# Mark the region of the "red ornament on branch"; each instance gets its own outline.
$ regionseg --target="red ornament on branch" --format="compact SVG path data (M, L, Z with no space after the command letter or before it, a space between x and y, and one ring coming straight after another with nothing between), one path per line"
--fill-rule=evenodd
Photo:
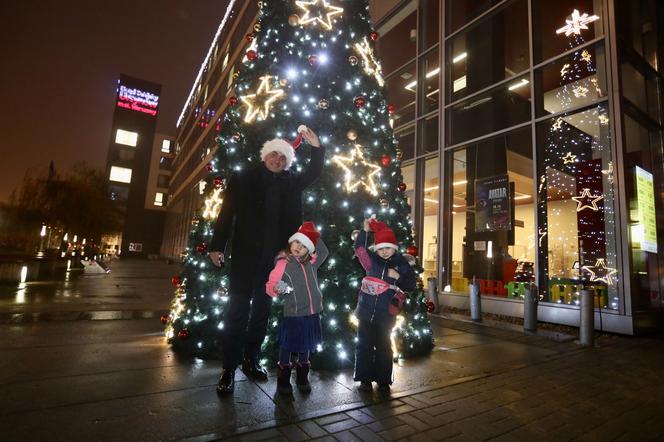
M246 56L249 61L254 61L257 57L257 52L254 50L250 50L246 52Z
M234 96L231 96L229 99L229 103L231 106L235 106L238 102L238 98Z
M395 114L397 109L396 105L390 103L390 104L387 105L388 114L391 115Z
M391 159L389 155L383 155L381 158L381 164L385 167L389 166L391 163Z
M182 281L180 277L181 276L176 275L172 277L171 280L172 285L177 287L177 286L181 285Z
M213 167L211 163L208 163L206 166L206 170L209 172L212 172L213 171Z
M207 251L207 244L205 243L201 243L197 245L196 248L197 253L201 254L205 254Z
M431 300L427 300L426 303L426 308L428 313L433 313L435 310L435 305Z
M308 59L309 63L311 66L315 66L318 62L318 56L314 54L312 55L310 55Z
M366 103L366 99L362 96L356 96L354 100L354 104L356 108L360 109L364 107Z
M189 330L185 328L186 329L181 329L178 333L178 338L180 338L182 340L189 338L190 334Z
M221 187L223 183L223 179L222 178L218 176L219 177L215 177L213 183L214 187L217 188Z
M370 38L372 41L376 41L379 37L379 34L376 32L374 31L370 33Z
M169 320L169 316L167 315L161 315L160 318L161 323L165 325L168 321Z
M407 187L406 183L402 182L400 183L399 183L397 188L400 192L404 192L407 188Z
M418 250L417 246L413 245L407 247L406 252L408 254L415 257L418 256Z
M253 41L254 37L252 33L247 33L245 36L245 40L250 43Z

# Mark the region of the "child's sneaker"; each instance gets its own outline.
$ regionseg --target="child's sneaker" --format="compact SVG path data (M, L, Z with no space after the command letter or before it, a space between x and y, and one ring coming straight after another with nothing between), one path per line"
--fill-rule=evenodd
M360 391L371 391L372 389L372 383L369 381L361 381L360 386L358 387Z

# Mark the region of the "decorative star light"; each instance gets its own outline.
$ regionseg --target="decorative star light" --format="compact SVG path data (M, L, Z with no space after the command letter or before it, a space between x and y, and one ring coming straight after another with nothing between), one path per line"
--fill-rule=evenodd
M613 268L607 267L605 262L605 258L598 258L594 266L583 266L582 269L586 271L590 274L590 282L598 281L603 282L610 286L614 285L613 284L613 275L617 273L617 270Z
M601 114L598 116L599 122L603 125L607 125L609 121L609 119L605 114Z
M595 86L596 91L600 97L601 95L602 97L602 92L600 87L599 86L598 81L596 77L595 77L591 79L591 83Z
M542 246L542 242L544 238L547 234L547 231L542 229L543 228L538 228L538 232L539 238L538 243L540 247Z
M608 169L604 170L604 169L601 170L602 174L606 175L608 180L612 185L613 183L614 178L613 174L614 170L614 165L612 161L609 161L608 165Z
M204 211L202 215L204 219L208 220L212 220L216 219L219 213L223 199L219 196L221 196L222 188L220 187L215 189L209 197L205 201L205 207Z
M354 192L359 186L363 186L370 194L376 196L378 193L376 184L373 177L378 174L381 170L380 166L368 163L365 159L361 147L359 144L355 144L349 156L335 155L332 159L344 172L344 186L347 192Z
M590 194L590 188L584 188L579 196L572 197L572 199L578 203L577 212L581 211L588 208L594 211L598 211L597 203L603 199L603 195L598 195L594 196Z
M596 15L589 16L587 13L580 14L580 12L576 9L574 9L571 15L571 20L569 19L566 20L566 25L556 30L556 34L560 34L565 33L566 36L571 36L569 35L574 34L581 35L581 30L588 29L588 24L600 19L600 17Z
M323 27L328 30L332 29L332 17L342 14L344 10L343 8L331 5L327 0L315 0L307 1L299 0L295 2L298 7L305 11L304 15L300 18L299 23L302 25L306 25L312 23L318 23ZM317 8L317 13L312 15L311 11L312 6Z
M563 120L560 116L555 122L552 127L553 130L555 131L560 129L562 125L563 121Z
M576 162L577 156L572 154L573 153L569 152L564 156L562 157L564 164L572 164Z
M362 57L364 70L366 74L374 76L380 87L384 86L384 80L382 74L382 68L379 61L375 57L374 53L366 37L365 37L361 43L355 43L354 47L357 53Z
M578 98L582 97L586 97L589 91L586 87L582 86L579 86L573 89L574 96Z
M258 88L254 94L245 95L240 97L242 101L247 107L247 112L244 118L244 122L251 123L259 116L264 120L268 118L271 109L271 105L277 100L283 98L284 93L283 89L271 89L270 79L274 76L266 75L259 78L261 81ZM258 97L263 97L265 96L270 97L261 103L259 103Z
M592 59L592 57L590 53L586 50L583 50L581 54L581 58L588 63L590 63Z
M571 66L569 63L567 63L563 65L560 72L561 76L564 76L568 71Z

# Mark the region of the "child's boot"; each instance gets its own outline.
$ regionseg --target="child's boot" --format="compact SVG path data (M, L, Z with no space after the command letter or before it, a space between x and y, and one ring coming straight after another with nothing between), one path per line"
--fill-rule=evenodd
M277 385L277 390L279 394L284 395L291 395L293 390L290 381L292 368L292 364L284 365L278 364L277 369L278 374Z
M309 382L308 377L310 366L310 362L301 363L299 361L296 368L296 381L298 389L302 392L307 393L311 391L311 387Z

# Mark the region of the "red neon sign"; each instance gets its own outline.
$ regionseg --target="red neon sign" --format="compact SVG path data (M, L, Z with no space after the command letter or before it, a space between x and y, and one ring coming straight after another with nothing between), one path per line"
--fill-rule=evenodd
M134 88L130 88L120 84L118 92L118 97L117 106L123 108L156 116L159 98L157 95Z

